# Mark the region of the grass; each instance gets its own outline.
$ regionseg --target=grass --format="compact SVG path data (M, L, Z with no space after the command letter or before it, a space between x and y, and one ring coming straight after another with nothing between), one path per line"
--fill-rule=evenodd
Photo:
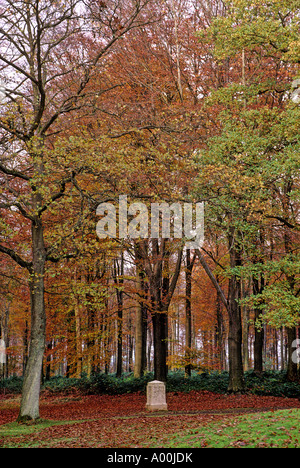
M238 417L221 423L214 423L199 429L183 434L176 434L172 439L166 448L300 448L300 436L299 432L300 424L300 409L262 413Z
M8 423L8 424L0 426L0 438L3 437L7 438L12 437L19 437L28 435L39 432L52 426L57 425L70 424L70 421L59 421L41 420L33 424L27 423L29 424L20 424L17 422Z
M85 436L85 446L106 446L103 432L108 422L112 426L110 436L109 443L113 443L115 448L123 447L127 440L128 447L169 448L294 448L300 448L300 409L293 409L222 418L218 421L197 422L192 419L180 429L180 416L174 417L164 425L164 431L161 431L156 416L149 416L145 422L141 432L141 421L135 421L131 423L123 417L119 418L116 424L112 419L98 429L97 420L71 421L57 421L41 420L37 424L20 425L16 423L11 423L0 427L1 448L11 448L40 447L49 448L57 446L72 446L76 447ZM47 431L53 426L65 425L64 431L53 433L47 437ZM90 429L85 425L85 421L89 424L94 421L96 425L92 425ZM39 442L39 435L43 431L43 438ZM70 426L80 423L74 430ZM113 442L112 436L116 436ZM79 432L80 427L84 428Z
M2 438L4 440L0 446L2 448L19 448L34 447L38 447L39 443L34 444L32 443L25 443L20 445L18 442L20 438L32 435L35 435L54 426L71 425L86 421L63 421L45 420L41 419L33 424L29 422L25 424L21 424L17 422L10 423L0 426L0 442ZM54 442L49 440L49 444Z

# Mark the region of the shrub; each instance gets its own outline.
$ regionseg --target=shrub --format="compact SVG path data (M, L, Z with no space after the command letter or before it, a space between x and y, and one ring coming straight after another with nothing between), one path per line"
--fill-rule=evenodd
M126 374L121 378L117 378L113 375L99 374L94 375L89 378L85 375L78 379L59 376L53 377L48 381L43 384L42 389L55 393L73 393L79 391L86 394L108 394L113 395L139 392L145 392L148 383L154 379L154 375L150 373L138 379L131 374ZM170 372L167 381L167 392L210 391L216 393L226 394L229 381L229 376L228 372L205 372L200 374L193 372L191 377L186 378L183 371L178 371L174 372ZM249 371L245 373L246 391L253 394L270 396L294 398L300 398L300 388L299 383L289 382L287 380L285 372L273 371L267 371L258 376L254 371ZM10 393L21 394L23 379L19 377L12 377L8 379L0 380L0 389L1 393Z
M148 374L138 379L131 375L125 375L124 377L118 378L112 375L98 374L84 381L84 389L87 393L94 394L120 394L133 393L139 391L145 391L148 383L154 378L153 374Z
M22 390L23 380L23 378L15 376L11 377L7 378L9 379L0 379L0 389L1 393L16 394L20 394Z

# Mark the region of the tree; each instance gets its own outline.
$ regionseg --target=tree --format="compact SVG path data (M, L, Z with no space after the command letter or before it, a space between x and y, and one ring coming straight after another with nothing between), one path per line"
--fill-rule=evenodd
M0 252L10 257L28 271L31 301L31 327L30 352L25 374L19 421L30 419L36 420L39 416L39 397L42 365L44 356L46 323L44 293L44 281L46 262L74 255L74 252L62 253L58 256L53 255L53 247L45 242L45 217L63 201L70 184L76 185L76 176L84 170L84 158L74 171L66 167L55 172L47 161L50 146L60 129L61 118L91 104L91 98L96 92L89 87L92 77L98 73L101 61L118 41L131 29L143 24L140 14L147 2L126 1L82 2L75 0L60 3L35 0L2 0L0 5L1 41L3 48L0 54L0 75L5 84L5 100L0 121L2 150L0 168L2 190L0 207L19 219L23 218L24 228L28 233L29 244L20 249L2 236ZM107 88L97 92L102 94ZM74 43L81 46L75 48Z
M117 345L117 377L121 377L122 373L123 357L122 358L123 346L123 295L124 273L124 253L122 250L120 259L114 259L113 272L113 276L116 287L117 303L117 322L118 320L117 329L118 342Z
M186 314L185 325L185 337L186 355L186 359L189 360L189 355L191 351L192 347L192 274L195 261L196 257L195 254L193 260L191 257L191 253L190 249L187 249L186 254L185 277L186 294L185 301L185 310ZM191 364L187 364L185 368L185 372L187 376L191 376Z
M297 4L272 2L266 6L262 0L250 6L247 2L228 1L226 17L216 18L209 29L201 33L200 40L210 39L216 59L230 61L232 56L236 60L230 75L230 84L211 96L208 100L211 109L217 113L217 126L218 136L210 140L208 151L199 157L199 181L197 194L208 200L207 215L223 232L227 239L230 258L229 291L227 308L229 316L230 390L235 391L243 390L243 366L241 350L242 341L241 304L242 295L241 286L241 269L248 261L252 262L257 255L255 251L256 242L271 217L279 219L280 215L273 213L281 209L273 201L274 173L281 179L285 169L284 159L288 156L289 164L294 165L295 149L295 119L299 109L293 109L293 119L289 110L285 113L284 93L288 90L288 68L293 66L289 62L297 62L294 52L296 38ZM257 70L255 62L258 56L261 60L260 65L271 71L259 83L256 79ZM293 136L284 133L280 121L291 119L294 131ZM273 64L276 68L269 68ZM247 75L251 75L251 82Z
M136 326L135 349L135 363L134 374L136 378L142 377L147 368L147 341L148 319L148 310L150 309L148 301L149 284L146 278L145 272L141 269L142 259L139 255L139 243L138 240L135 244L135 249L134 254L136 266L137 299Z
M183 252L183 246L178 249L176 263L172 277L170 273L171 248L170 241L165 238L160 240L153 240L150 242L144 241L140 241L136 248L138 251L138 265L139 269L145 272L148 281L150 298L151 304L150 309L153 323L154 345L154 366L155 380L166 381L167 377L168 334L168 310L173 296L180 272Z

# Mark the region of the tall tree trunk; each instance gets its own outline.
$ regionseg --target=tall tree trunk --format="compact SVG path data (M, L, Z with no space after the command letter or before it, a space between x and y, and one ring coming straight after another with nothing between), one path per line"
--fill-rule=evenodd
M242 310L243 336L242 340L243 344L242 343L243 349L243 355L244 371L248 371L249 369L249 348L248 344L249 340L249 322L250 312L248 307L247 305L242 308ZM245 291L242 291L242 297L245 297L246 293Z
M90 294L86 294L87 308L86 306L87 312L87 326L88 330L87 349L87 375L89 379L94 373L95 369L95 364L94 366L95 360L95 310L94 306L92 302L92 297ZM76 374L81 366L77 358L76 361ZM76 328L75 338L77 341L77 323ZM75 324L76 322L76 306L75 308ZM77 342L75 342L75 346L77 347ZM89 279L86 280L89 281Z
M192 321L191 308L192 286L192 274L193 264L191 260L191 254L190 250L187 250L186 255L186 269L185 273L186 283L186 296L185 300L186 308L185 334L185 345L186 349L185 354L185 358L189 361L185 367L185 373L187 376L191 376L191 372L192 368L190 361L191 356L192 340Z
M287 328L287 344L288 356L287 373L287 377L289 381L298 381L300 376L298 367L297 363L293 362L293 353L295 349L293 347L293 343L297 338L297 331L295 327L291 328ZM292 234L288 227L285 225L284 236L285 252L287 256L293 254L293 243ZM286 198L284 200L283 206L286 212L290 213L291 209L289 205L290 195L292 190L293 184L292 179L289 179L284 189L285 194ZM297 286L297 280L296 275L293 271L291 274L286 273L286 277L290 287L291 291L296 295Z
M75 306L74 305L75 319L75 330L76 336L75 340L76 352L76 378L80 378L82 373L82 352L81 331L80 309L80 300L78 295L77 294L74 298Z
M116 287L117 305L117 373L116 371L117 377L121 377L123 369L123 290L122 290L124 283L124 254L122 250L121 254L120 265L117 259L114 262L114 279Z
M51 376L51 353L50 353L52 350L52 340L50 340L47 344L47 351L48 353L46 361L46 367L45 380L48 381L50 380Z
M134 342L134 338L132 332L133 327L132 324L132 316L130 312L128 319L128 338L127 353L127 357L128 365L127 370L130 374L132 372L133 368L133 358Z
M222 310L222 304L219 292L217 290L216 306L216 310L217 320L215 334L215 340L217 345L219 357L219 370L221 371L225 369L226 353L225 349L224 336L224 322ZM217 281L219 281L218 279L217 277Z
M287 334L288 340L287 344L288 350L288 356L287 375L287 379L292 382L300 381L299 380L299 373L298 366L297 362L294 362L293 358L293 354L295 350L295 347L293 347L294 342L297 338L297 331L295 327L291 328L287 328Z
M136 313L136 325L135 348L135 357L134 376L138 378L142 377L147 367L147 308L145 304L146 297L147 293L147 287L144 280L142 272L138 271L137 274L137 280L140 298Z
M229 346L229 375L230 373L228 392L236 393L244 391L244 379L242 353L242 335L241 312L241 308L237 301L238 299L238 285L234 277L231 281L230 289L229 308L229 334L228 338Z
M241 281L239 277L233 274L229 281L228 316L229 314L229 334L228 338L229 346L229 384L228 391L234 393L243 392L245 388L244 379L244 375L242 353L242 320L241 307L239 302L241 298ZM242 263L239 249L235 242L235 231L229 235L230 259L231 268L240 267Z
M118 303L117 324L117 370L116 374L118 378L122 376L123 368L123 295L121 291L120 291L118 295Z
M168 343L168 314L165 312L156 312L153 316L153 324L154 346L154 378L159 381L166 382L167 378L167 369Z
M151 300L151 310L153 326L154 356L154 371L156 380L166 381L168 370L167 364L168 350L168 309L173 296L180 272L183 252L183 246L180 246L178 251L177 260L172 279L170 275L169 263L171 254L168 242L165 238L159 244L158 239L152 239L151 261L149 257L150 253L145 241L137 243L135 247L138 252L137 258L140 269L145 272L148 281Z
M264 339L264 328L262 324L259 328L256 324L255 329L254 351L254 370L257 374L261 374L263 371L263 361ZM255 312L255 321L256 321L260 318L262 313L261 310L256 309Z
M261 324L262 310L260 309L255 309L255 330L254 353L254 370L257 374L261 374L263 371L263 360L264 338L264 328L262 322ZM261 276L261 282L258 278L253 278L253 291L254 295L261 294L264 288L264 278L265 277Z
M44 281L46 254L44 243L43 229L41 220L37 219L33 224L32 231L33 266L30 278L31 316L31 325L30 348L24 379L20 412L18 421L35 420L39 419L39 402L43 360L45 349L46 321L44 294Z
M142 361L143 357L142 349L143 345L143 308L142 304L138 304L137 310L136 310L135 339L135 356L134 373L134 377L136 378L140 378L143 374L143 365Z
M24 334L23 341L23 377L25 374L25 372L28 360L28 335L29 331L28 326L28 322L26 319L25 324Z
M284 350L285 346L284 345L285 340L284 335L284 330L282 326L280 329L280 354L281 366L281 370L284 370L285 368L285 361Z
M10 307L9 305L5 305L5 310L3 318L0 321L0 340L1 338L4 342L6 350L9 346L9 331L8 327L9 321L9 315ZM8 378L8 370L9 366L8 357L6 354L5 359L5 363L0 363L0 379L3 378Z

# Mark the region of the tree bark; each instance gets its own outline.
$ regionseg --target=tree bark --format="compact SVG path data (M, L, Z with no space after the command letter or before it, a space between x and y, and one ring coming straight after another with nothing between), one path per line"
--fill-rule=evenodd
M44 280L46 257L42 224L39 218L32 224L32 237L33 265L30 277L31 318L31 332L29 356L25 372L22 394L21 406L18 421L35 420L39 419L39 401L43 360L45 350L46 320L44 296Z
M76 352L76 378L80 378L82 373L82 352L81 331L80 309L80 301L78 295L76 294L73 299L75 303L74 309L75 315L75 330L76 336L75 340Z
M264 328L263 326L259 327L255 326L255 330L254 351L254 370L257 374L261 374L263 371L263 360L264 338ZM260 318L261 314L261 310L255 310L255 321Z
M161 268L157 274L156 281L150 282L150 287L152 307L153 336L154 344L154 378L159 381L166 382L168 371L167 367L168 345L168 314L164 307L164 304L162 300L163 291L162 280L162 273L163 269Z
M117 305L117 366L116 373L117 377L121 377L123 370L123 290L122 290L124 283L124 254L122 250L121 254L120 265L118 259L115 259L114 264L114 270L113 274L116 287Z
M215 332L215 340L217 345L219 356L219 370L221 371L225 369L226 359L225 343L224 330L224 322L222 310L222 301L221 301L219 292L217 292L216 303L216 312L217 320ZM219 282L218 277L217 280Z
M262 311L259 309L255 309L255 330L254 353L254 370L257 374L261 374L263 371L263 360L264 338L264 329L263 325L258 323L262 316ZM264 278L265 277L261 276L261 283L258 278L253 278L253 291L254 295L261 294L264 288Z
M288 355L287 376L288 381L293 382L298 382L300 377L299 373L298 366L297 362L293 362L293 359L292 359L295 348L293 345L294 342L297 338L297 331L295 327L291 328L287 328L287 333L288 341L287 339Z
M261 320L263 316L262 310L256 308L254 312L255 312L255 330L254 353L254 370L257 374L261 374L263 371L263 355L265 338L264 335L264 328L263 324ZM265 279L264 274L260 274L259 277L252 277L253 291L254 295L262 294L264 290L265 286ZM260 243L263 249L265 242L265 238L264 233L262 228L259 235ZM255 259L255 263L264 263L263 257Z
M135 246L137 263L140 269L145 272L149 286L151 302L151 311L153 326L154 354L154 371L156 380L166 381L168 370L167 364L168 350L168 311L178 280L180 274L183 251L183 246L179 246L176 264L172 278L170 277L169 264L171 253L169 249L169 240L164 239L159 243L157 239L153 239L151 256L147 245L145 241L138 242Z
M244 379L242 353L242 334L241 311L240 305L238 304L239 292L239 283L234 276L230 281L229 290L230 288L229 307L229 334L228 338L229 346L229 384L228 391L232 393L244 392Z
M239 278L233 274L229 281L229 288L228 301L217 279L214 275L201 252L198 248L196 252L202 266L211 280L218 294L221 301L225 306L228 314L229 322L229 332L228 336L229 354L229 382L228 391L231 393L243 392L245 388L244 379L243 361L242 356L242 319L241 308L239 301L241 298L241 282ZM236 244L235 235L234 230L229 235L230 263L231 269L241 265L241 260L240 253Z
M185 299L186 307L186 314L185 333L186 331L185 338L185 345L186 349L185 353L185 357L188 362L185 367L185 374L190 377L191 375L192 366L190 362L190 357L192 345L192 321L191 308L192 286L192 274L193 264L191 260L191 254L190 250L187 250L186 255L186 275L185 273L186 281L186 301Z
M135 348L135 357L134 376L138 378L142 377L147 367L147 308L145 304L146 294L146 290L147 288L143 276L143 272L137 271L137 277L138 287L140 298L136 313L136 325Z
M243 392L245 389L243 364L242 353L242 320L241 307L239 302L241 298L241 279L235 274L233 274L229 281L228 316L229 314L229 334L228 338L229 348L229 382L228 391L231 393L236 393ZM230 264L231 268L240 267L242 263L239 248L236 244L236 233L232 232L229 236L230 258Z
M168 353L168 314L165 312L157 312L152 316L153 322L154 346L154 379L159 381L166 382L168 370L166 365Z
M52 350L52 340L50 340L47 344L47 350L48 356L47 354L46 366L45 381L49 381L51 377L51 353L50 353Z
M123 368L123 303L122 299L119 299L118 304L118 308L117 329L117 341L118 339L117 346L117 370L116 374L117 378L122 376Z

